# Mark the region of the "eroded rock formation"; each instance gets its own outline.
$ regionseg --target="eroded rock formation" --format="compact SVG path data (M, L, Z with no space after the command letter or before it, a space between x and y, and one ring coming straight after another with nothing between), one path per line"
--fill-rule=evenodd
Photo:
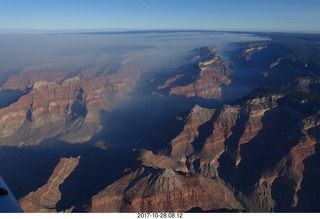
M75 158L61 158L60 161L55 168L47 183L33 192L31 192L27 195L19 200L20 205L25 212L56 212L57 203L61 200L61 196L62 196L61 192L59 188L75 169L78 166L80 157ZM68 189L72 190L76 188L76 186Z
M216 110L195 106L185 120L185 125L182 132L170 142L171 150L170 154L156 154L150 151L142 151L140 157L140 167L134 170L107 187L92 198L91 212L118 211L136 212L141 211L187 211L194 208L210 211L222 209L241 211L258 211L267 212L284 208L281 201L282 195L290 200L287 208L296 208L299 204L299 192L303 181L304 161L315 154L316 137L311 134L309 130L319 126L319 113L312 111L312 103L299 101L300 97L293 94L271 93L257 95L238 105L226 105ZM294 104L305 105L309 112L301 111L301 106L294 108ZM279 186L285 190L279 191ZM224 196L219 192L223 190Z
M206 211L210 210L227 209L232 209L243 210L242 206L235 198L232 192L228 187L224 185L222 181L205 177L200 174L193 174L185 175L175 169L175 165L168 160L168 162L162 163L158 166L155 166L156 162L148 165L148 161L143 161L143 165L135 171L130 173L106 188L92 198L92 206L90 211L95 212L184 212L194 208L199 208ZM176 168L180 169L177 164Z
M2 89L16 89L24 91L24 94L15 102L10 105L0 109L0 145L15 145L19 146L37 144L44 140L59 136L59 139L69 142L74 143L84 142L90 140L93 135L97 133L102 129L99 112L102 110L111 111L113 105L126 99L128 94L133 88L141 73L141 69L135 65L133 60L129 61L124 60L112 75L110 72L112 69L106 56L101 56L96 59L97 66L85 68L81 65L76 64L83 59L71 57L63 59L39 61L22 71L20 74L10 77L8 81L3 85ZM86 62L92 61L93 57L85 57ZM71 66L74 73L71 74Z
M243 49L242 56L244 56L245 57L248 62L254 54L263 50L267 48L268 46L268 44L266 43L252 43L248 45Z
M205 53L193 58L196 60L204 60L199 62L195 70L195 76L192 83L185 86L176 86L171 88L169 94L172 95L184 95L188 97L192 97L196 96L208 99L221 99L222 95L222 85L229 85L232 81L227 77L230 75L231 71L227 61L218 54L215 49L203 48L201 52Z

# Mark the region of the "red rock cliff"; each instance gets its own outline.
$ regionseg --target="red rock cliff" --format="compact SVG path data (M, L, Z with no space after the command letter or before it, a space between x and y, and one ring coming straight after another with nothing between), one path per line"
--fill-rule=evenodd
M197 75L192 83L188 85L184 86L177 86L170 89L170 94L179 95L184 95L188 97L192 97L196 96L208 99L221 99L222 95L222 90L221 85L228 85L232 82L228 77L231 72L229 65L228 67L228 62L219 55L213 52L213 55L209 56L205 61L199 62L196 71Z
M20 205L25 212L56 212L56 204L60 201L61 197L61 193L58 187L65 181L78 165L80 157L76 158L61 158L60 161L55 168L47 183L35 191L30 193L24 197L19 200ZM72 189L74 188L69 188Z

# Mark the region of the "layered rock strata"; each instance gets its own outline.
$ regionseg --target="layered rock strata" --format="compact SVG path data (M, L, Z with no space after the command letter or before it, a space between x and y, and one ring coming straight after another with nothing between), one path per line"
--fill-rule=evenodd
M125 211L129 212L150 211L187 211L193 208L209 211L222 210L267 212L284 209L283 204L279 199L283 198L277 189L283 188L285 197L289 199L288 209L293 209L299 206L299 196L303 181L305 168L304 161L316 153L317 138L309 131L319 126L319 113L312 111L313 103L299 102L294 94L260 94L237 105L226 105L216 110L195 106L185 120L185 125L182 132L170 142L171 152L167 154L156 154L150 151L142 151L140 157L140 167L128 173L123 177L107 187L92 198L91 207L92 212L99 212L110 211L114 212ZM311 111L306 114L305 110L301 112L301 104ZM263 144L260 139L266 139Z
M51 60L35 62L32 66L27 68L17 75L10 77L8 81L3 85L2 89L19 89L24 91L23 95L15 102L5 107L0 109L0 145L14 145L18 146L38 144L44 140L56 137L62 140L72 143L86 142L102 129L100 122L99 110L104 110L108 111L112 110L112 106L127 99L127 94L132 90L140 76L142 70L134 63L133 56L131 61L125 60L119 64L119 66L113 74L109 73L112 69L106 56L100 56L95 61L98 66L90 67L84 67L78 64L79 58L68 57L64 59ZM93 57L90 57L85 60L92 62ZM74 73L70 74L69 67L73 69ZM72 62L68 66L68 61ZM38 80L42 78L46 80Z
M243 48L242 56L244 56L245 57L248 62L254 54L263 50L267 48L268 46L268 44L266 43L250 43L249 45L245 46L244 50Z
M231 190L229 189L219 180L207 178L199 174L193 174L189 175L181 174L179 164L175 164L170 162L161 162L159 166L155 162L149 165L148 161L143 160L143 165L135 171L130 173L114 183L93 197L91 204L92 206L90 211L95 212L184 212L195 208L199 208L205 211L223 209L242 209L241 205L235 198ZM153 159L159 155L152 155ZM160 160L167 159L162 157Z
M222 85L229 85L232 81L227 77L230 75L231 71L230 67L228 66L228 62L223 58L214 50L207 49L209 54L212 54L208 57L205 57L206 59L202 61L198 62L195 71L196 76L194 77L193 82L188 85L184 86L176 86L171 88L169 94L172 95L184 95L188 97L201 97L207 99L221 99L222 95ZM197 61L200 58L196 58Z
M31 192L27 195L19 200L20 205L25 212L56 212L57 203L61 200L61 196L62 196L61 192L59 188L75 169L78 166L80 157L75 158L61 158L60 161L55 168L47 183L33 192ZM71 190L76 189L75 188L68 188Z

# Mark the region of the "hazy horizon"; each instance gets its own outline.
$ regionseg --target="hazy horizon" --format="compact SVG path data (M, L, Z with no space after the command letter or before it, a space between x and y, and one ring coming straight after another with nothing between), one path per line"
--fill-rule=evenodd
M212 30L257 31L288 32L320 32L318 25L320 19L320 15L318 12L320 8L320 2L313 0L300 1L298 0L285 0L280 2L273 0L258 2L250 0L238 1L233 0L221 1L200 0L198 1L183 1L179 0L167 2L152 0L117 0L103 1L99 0L90 2L81 0L77 1L72 0L66 1L59 0L52 2L46 2L34 0L27 1L15 0L3 0L0 10L0 30L8 29L21 30L54 30L87 29L129 29L140 30L161 29Z
M102 54L122 54L124 49L129 50L126 52L135 52L144 51L146 60L155 60L166 63L184 56L193 49L203 46L218 46L219 48L230 43L235 42L260 40L265 38L246 33L207 32L171 32L160 34L151 31L146 33L136 34L117 34L97 34L93 33L81 34L76 33L46 34L27 34L23 33L19 34L0 34L0 45L2 49L0 52L0 63L3 67L0 71L0 80L3 72L17 71L18 73L22 68L36 60L55 57L73 56L79 53L83 55ZM150 51L144 49L155 49Z
M171 28L173 29L167 28L144 28L146 29L140 28L93 28L94 29L88 28L78 28L56 29L39 29L7 28L0 28L0 34L91 34L100 33L111 34L115 33L120 34L127 34L133 33L137 34L152 33L152 32L162 34L160 33L173 32L218 32L253 33L295 33L300 34L298 33L305 34L320 34L320 30L318 31L299 30L293 31L295 30L289 31L266 30L244 29L185 29Z

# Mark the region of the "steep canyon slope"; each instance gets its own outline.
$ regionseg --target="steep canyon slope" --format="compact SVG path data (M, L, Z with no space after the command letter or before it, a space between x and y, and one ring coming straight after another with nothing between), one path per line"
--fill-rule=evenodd
M113 212L124 211L128 212L151 211L186 211L196 208L206 211L212 211L221 209L242 211L246 210L268 212L276 209L283 210L283 200L278 200L286 196L286 209L294 210L299 204L299 193L303 183L304 161L316 154L316 147L319 143L316 135L312 135L310 131L320 125L318 120L319 111L302 112L301 109L313 107L314 102L303 102L294 94L287 95L271 94L260 94L261 96L246 101L239 105L226 105L219 109L213 110L195 106L186 118L183 130L178 136L171 141L171 152L167 154L142 151L139 159L141 163L139 168L127 174L122 178L107 187L92 198L92 212ZM279 191L279 186L284 188Z
M128 92L132 90L141 73L144 69L139 67L133 61L134 57L128 57L118 60L117 69L113 68L114 64L106 54L98 56L72 57L68 57L57 59L47 59L36 62L22 70L19 74L11 77L5 82L1 88L3 90L20 90L23 92L20 98L15 102L7 106L0 109L0 122L1 126L0 137L0 145L18 145L18 146L38 144L44 140L56 137L67 142L76 143L86 142L102 129L99 112L102 110L111 111L112 105L125 99ZM89 66L83 66L82 62L94 62Z
M183 95L187 97L201 97L207 99L222 99L222 85L229 85L232 81L228 78L231 72L231 68L229 67L228 63L219 53L217 48L201 47L201 48L194 50L195 55L191 59L192 63L194 63L191 67L181 74L177 74L172 78L168 79L162 86L158 86L158 90L160 90L168 87L170 88L169 95ZM180 80L183 84L189 82L191 83L184 85L179 85Z

